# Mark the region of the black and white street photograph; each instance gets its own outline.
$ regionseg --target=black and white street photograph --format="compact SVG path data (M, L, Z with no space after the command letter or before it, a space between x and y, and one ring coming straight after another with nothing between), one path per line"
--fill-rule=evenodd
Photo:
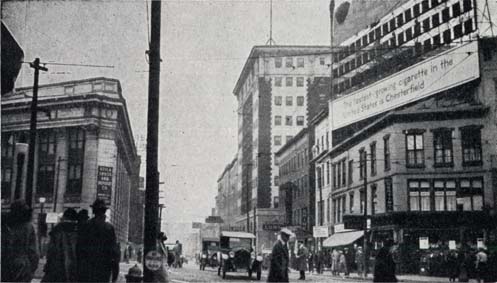
M404 282L408 283L497 282L497 0L1 0L0 5L1 31L1 188L1 282Z

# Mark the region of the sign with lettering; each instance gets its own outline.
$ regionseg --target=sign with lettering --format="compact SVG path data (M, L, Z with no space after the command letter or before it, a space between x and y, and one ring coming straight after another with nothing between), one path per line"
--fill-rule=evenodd
M466 44L456 47L432 57L364 88L331 102L332 130L337 129L367 118L415 101L478 78L479 74L478 42L471 42Z
M329 235L328 231L328 227L326 226L314 226L313 229L313 237L318 238L327 238Z
M113 167L102 166L98 166L97 177L97 198L104 200L107 205L110 205L111 201L112 185Z
M385 181L385 196L386 208L386 212L392 212L394 207L393 196L392 179L390 178L385 178L384 183Z
M162 266L162 256L158 251L152 250L153 251L149 251L145 257L145 265L148 269L152 271L156 271L160 269Z
M429 238L427 237L419 237L419 248L422 249L429 249Z

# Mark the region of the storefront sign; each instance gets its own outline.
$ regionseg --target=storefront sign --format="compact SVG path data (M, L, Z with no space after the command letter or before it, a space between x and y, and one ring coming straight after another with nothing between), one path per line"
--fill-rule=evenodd
M326 226L314 226L313 229L313 237L318 238L327 238L329 236L328 231L328 227Z
M415 101L478 78L479 74L478 47L477 42L470 42L439 54L431 59L423 61L367 87L333 101L331 105L332 129L336 129Z
M110 205L111 202L112 184L113 167L102 166L98 166L97 179L97 198L104 200L107 205Z
M422 249L429 249L429 238L427 237L419 237L419 248Z
M385 178L385 196L386 208L386 212L392 212L393 210L394 203L393 200L393 196L392 179L390 178Z
M46 215L46 223L50 224L51 223L58 223L58 214L54 212L48 212Z
M456 250L457 246L456 248L456 241L454 240L449 240L449 249L452 250Z

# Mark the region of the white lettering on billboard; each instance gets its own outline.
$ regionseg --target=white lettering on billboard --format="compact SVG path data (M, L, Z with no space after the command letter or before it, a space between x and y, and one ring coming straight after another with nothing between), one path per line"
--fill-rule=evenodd
M401 72L384 79L372 85L343 97L336 100L331 103L332 124L332 129L337 129L353 123L412 102L475 79L479 77L478 47L477 42L472 42L451 49L438 55L412 66Z

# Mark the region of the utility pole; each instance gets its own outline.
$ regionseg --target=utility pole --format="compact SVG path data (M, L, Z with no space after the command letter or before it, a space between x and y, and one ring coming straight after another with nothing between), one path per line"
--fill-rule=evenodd
M48 71L47 67L40 66L40 59L36 58L33 63L30 63L30 67L34 69L34 76L33 95L31 105L30 131L30 135L28 153L27 177L26 184L26 190L25 199L26 203L30 208L32 207L33 191L34 166L35 152L36 143L37 121L38 95L39 73L40 70L44 71Z
M364 233L363 246L364 256L363 263L364 269L363 274L365 279L366 278L368 270L368 221L367 217L368 203L367 198L368 200L368 192L367 183L368 185L367 176L367 152L365 151L361 154L365 155L363 157L364 162L363 164L364 195L364 212L363 210L364 221L363 225Z
M151 40L148 52L149 56L149 62L148 111L147 134L146 163L146 180L145 203L144 251L144 257L150 252L157 249L158 229L158 210L159 188L158 163L158 135L159 113L160 77L160 44L161 22L161 0L151 1ZM143 266L144 274L144 282L154 282L154 272L146 267L145 263Z
M330 91L329 89L330 99L333 100L334 99L333 86L333 77L334 55L333 51L334 45L334 16L335 2L334 0L330 0L329 10L330 14L330 54L331 58L330 69Z

